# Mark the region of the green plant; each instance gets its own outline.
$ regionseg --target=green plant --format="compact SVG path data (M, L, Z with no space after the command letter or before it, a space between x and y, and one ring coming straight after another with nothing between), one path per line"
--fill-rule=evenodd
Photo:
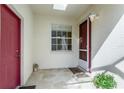
M117 87L117 85L116 81L115 81L113 76L109 74L102 73L100 74L101 73L98 74L94 77L93 82L96 87L97 88L108 89L112 89Z

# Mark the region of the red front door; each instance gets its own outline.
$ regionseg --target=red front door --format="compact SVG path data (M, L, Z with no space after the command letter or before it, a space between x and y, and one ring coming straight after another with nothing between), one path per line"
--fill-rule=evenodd
M13 11L12 11L5 5L0 5L1 21L0 42L0 88L14 88L20 84L20 55L19 57L20 53L20 22L21 22L19 18L15 15Z
M90 71L91 65L91 23L89 19L89 18L86 20L81 24L80 25L80 30L79 34L80 38L79 36L80 40L79 41L79 47L80 45L79 50L79 55L80 59L79 64L82 68L88 71Z

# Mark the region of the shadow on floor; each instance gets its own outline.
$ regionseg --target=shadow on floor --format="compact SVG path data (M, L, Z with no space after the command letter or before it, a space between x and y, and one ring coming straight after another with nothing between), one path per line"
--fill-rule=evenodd
M98 71L105 70L104 74L105 73L109 71L116 74L117 75L119 75L123 80L124 78L124 73L117 68L115 66L124 60L124 57L121 58L112 64L105 66L92 69L92 71Z

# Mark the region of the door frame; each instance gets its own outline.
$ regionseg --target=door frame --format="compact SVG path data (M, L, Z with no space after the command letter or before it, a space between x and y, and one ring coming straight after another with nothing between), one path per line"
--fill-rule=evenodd
M88 64L86 65L88 65L86 70L90 73L91 73L91 22L89 17L88 17L84 18L84 19L79 25L80 25L86 21L87 21L87 60ZM80 46L79 48L79 53L80 51ZM80 58L79 61L81 61ZM80 27L81 26L79 26L79 27ZM79 29L80 31L80 28ZM80 42L79 43L80 45ZM80 67L81 67L81 66L80 65Z
M23 56L24 52L24 45L23 47L24 42L23 37L24 39L24 30L23 29L24 27L23 22L24 24L24 19L19 12L15 9L13 5L7 4L3 4L11 10L9 11L11 11L19 18L21 23L20 28L20 85L23 85L24 83L24 70L23 72L24 64L24 60ZM0 32L0 39L1 37L1 30ZM1 15L0 17L1 19ZM0 27L0 29L1 29L1 28Z

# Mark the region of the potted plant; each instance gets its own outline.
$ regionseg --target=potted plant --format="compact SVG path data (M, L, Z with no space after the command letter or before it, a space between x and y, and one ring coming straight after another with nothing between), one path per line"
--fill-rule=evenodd
M117 85L116 81L115 81L113 76L109 74L101 73L100 73L96 75L93 80L93 84L97 87L95 88L108 89L112 89L117 87Z
M38 71L39 65L35 63L34 65L33 63L33 70L34 72Z

